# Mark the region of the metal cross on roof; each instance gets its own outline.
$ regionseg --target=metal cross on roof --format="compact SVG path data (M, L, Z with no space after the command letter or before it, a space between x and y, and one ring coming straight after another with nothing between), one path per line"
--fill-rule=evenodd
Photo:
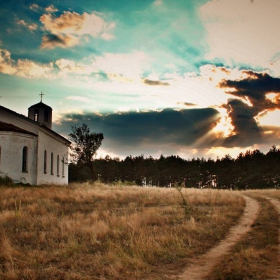
M41 101L42 103L42 99L44 94L41 92L41 94L39 94L41 97Z

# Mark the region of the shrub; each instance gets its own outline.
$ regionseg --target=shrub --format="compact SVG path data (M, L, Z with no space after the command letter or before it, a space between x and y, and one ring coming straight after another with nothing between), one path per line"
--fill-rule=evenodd
M12 186L14 185L13 180L8 176L6 175L3 177L0 176L0 186Z

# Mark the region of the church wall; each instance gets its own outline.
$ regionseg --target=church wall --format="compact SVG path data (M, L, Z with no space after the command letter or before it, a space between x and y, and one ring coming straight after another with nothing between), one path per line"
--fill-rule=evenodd
M37 184L68 184L68 147L51 136L39 131L38 152L38 163L37 180ZM44 164L45 150L46 152L46 167ZM53 164L51 164L51 153L53 153ZM57 162L58 164L57 158L59 155L59 168L57 168ZM64 163L62 162L64 157ZM53 165L53 168L50 166Z
M24 183L28 183L33 185L37 182L36 173L37 159L36 155L37 151L37 137L35 136L14 132L6 132L0 131L0 140L1 152L0 167L0 171L6 174L10 177L17 183L21 182ZM27 170L23 170L23 148L27 146L26 169Z
M50 184L68 184L68 165L62 163L63 157L66 163L68 163L68 144L65 138L65 142L58 137L50 131L46 130L38 125L31 123L23 118L7 111L0 108L1 121L3 122L10 123L20 128L35 134L34 136L29 136L37 138L36 147L36 154L35 158L37 163L35 174L32 178L32 180L30 176L28 183L32 181L31 185ZM45 174L44 170L44 153L45 149L47 153L47 169ZM51 174L51 153L53 153L53 174ZM1 170L1 162L0 165L0 172L10 173L8 166L5 168L6 172ZM59 156L59 172L57 172L57 156ZM15 173L16 178L20 178L21 172L17 174L17 177ZM22 156L22 152L18 155ZM18 162L21 161L18 157ZM63 173L64 168L64 175Z

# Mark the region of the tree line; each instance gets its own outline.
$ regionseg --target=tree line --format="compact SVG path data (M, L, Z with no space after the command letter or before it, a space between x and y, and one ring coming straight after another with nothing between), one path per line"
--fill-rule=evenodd
M278 188L280 185L280 150L274 146L265 154L258 149L245 151L245 153L241 153L234 159L229 154L215 160L202 158L183 159L175 155L165 157L163 155L158 158L139 156L128 156L122 160L108 156L94 160L94 157L104 138L102 133L91 133L87 126L84 124L72 127L72 133L69 134L73 143L72 149L74 157L72 161L69 165L69 182L79 182L99 180L108 184L116 183L131 184L142 186L172 187L176 186L187 187L229 189Z

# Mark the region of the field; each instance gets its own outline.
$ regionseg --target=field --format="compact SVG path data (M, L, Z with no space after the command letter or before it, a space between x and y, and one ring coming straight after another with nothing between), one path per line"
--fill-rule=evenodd
M280 192L276 190L239 192L219 190L145 188L125 186L110 186L99 183L73 184L66 186L53 186L8 188L0 187L0 279L139 279L163 280L168 279L189 279L182 276L187 267L196 259L203 255L225 238L231 227L237 224L244 211L246 203L243 194L252 197L259 205L258 214L248 233L241 237L226 255L222 257L208 273L206 279L276 279L279 249L279 214L268 198L280 199Z

